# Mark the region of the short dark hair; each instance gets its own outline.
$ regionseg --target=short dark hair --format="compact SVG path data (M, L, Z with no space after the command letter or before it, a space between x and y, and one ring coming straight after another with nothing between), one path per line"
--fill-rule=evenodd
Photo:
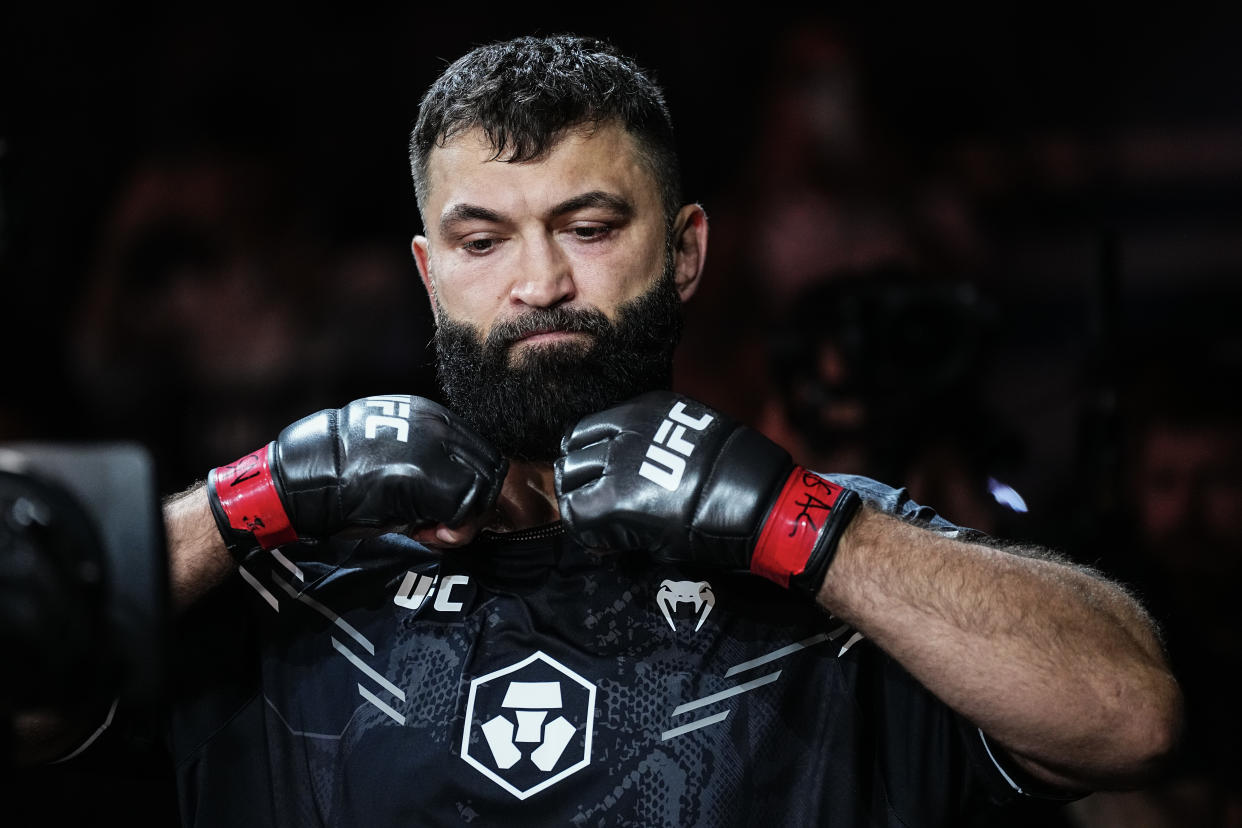
M477 47L448 66L423 97L409 144L411 169L419 210L424 210L427 194L427 163L433 148L470 129L481 128L495 149L494 161L521 162L535 160L553 148L566 129L618 122L633 135L660 188L666 223L669 227L681 206L681 175L671 119L663 91L642 68L608 42L591 37L564 34L541 37L526 36Z

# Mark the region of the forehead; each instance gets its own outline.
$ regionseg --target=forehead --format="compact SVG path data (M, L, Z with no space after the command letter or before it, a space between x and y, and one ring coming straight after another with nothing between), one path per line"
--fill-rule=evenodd
M609 123L593 129L573 128L558 138L548 151L534 160L516 163L495 158L495 149L480 127L461 133L430 152L427 168L427 217L432 224L448 209L459 204L477 204L509 214L527 210L536 211L581 193L596 191L615 193L630 202L638 212L659 208L658 188L652 168L645 160L636 139L619 124Z

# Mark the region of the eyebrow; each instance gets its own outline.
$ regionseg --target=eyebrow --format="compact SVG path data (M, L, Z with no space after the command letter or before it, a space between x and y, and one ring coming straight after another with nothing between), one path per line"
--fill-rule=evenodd
M612 211L624 218L630 218L634 212L634 207L627 199L610 192L595 190L572 197L555 206L550 212L550 216L559 216L574 212L578 210L590 208L600 208Z
M631 218L636 210L630 201L616 194L598 190L594 190L571 197L554 206L548 213L549 217L555 218L584 209L597 208L608 210L625 219ZM503 223L508 220L505 215L489 208L469 203L460 203L452 206L443 214L439 223L442 232L447 232L453 225L468 221L483 221L495 223Z
M496 211L478 205L466 204L457 204L445 211L440 220L440 227L442 232L447 231L452 225L466 221L479 220L497 223L504 222L504 216Z

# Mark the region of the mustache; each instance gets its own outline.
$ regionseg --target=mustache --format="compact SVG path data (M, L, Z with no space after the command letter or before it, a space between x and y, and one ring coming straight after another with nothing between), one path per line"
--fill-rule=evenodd
M598 337L609 331L613 326L603 312L595 308L578 308L557 307L553 308L533 308L511 319L495 323L482 344L487 351L504 351L523 338L533 335L552 331L587 334Z
M493 322L486 333L478 326L453 319L437 304L437 324L434 338L437 376L448 407L509 458L550 462L557 457L564 429L584 415L604 409L648 389L671 386L672 353L681 330L680 302L670 266L647 292L618 305L613 322L595 305L540 307L526 306L511 317ZM530 348L513 360L515 341L547 330L589 335L589 343L562 343L555 347Z

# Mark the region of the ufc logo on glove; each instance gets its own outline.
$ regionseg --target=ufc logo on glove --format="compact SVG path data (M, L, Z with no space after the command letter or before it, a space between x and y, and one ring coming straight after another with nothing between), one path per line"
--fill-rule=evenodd
M377 408L383 413L367 415L364 427L367 439L376 439L380 427L394 428L396 432L395 437L399 442L408 442L409 434L410 396L378 396L366 398L365 403L368 408L373 407Z
M661 465L644 461L639 470L639 475L671 491L675 491L680 484L685 470L686 460L694 450L694 444L686 440L687 429L700 432L715 419L709 413L695 419L685 413L686 405L678 400L674 405L658 429L651 445L647 448L646 457Z

